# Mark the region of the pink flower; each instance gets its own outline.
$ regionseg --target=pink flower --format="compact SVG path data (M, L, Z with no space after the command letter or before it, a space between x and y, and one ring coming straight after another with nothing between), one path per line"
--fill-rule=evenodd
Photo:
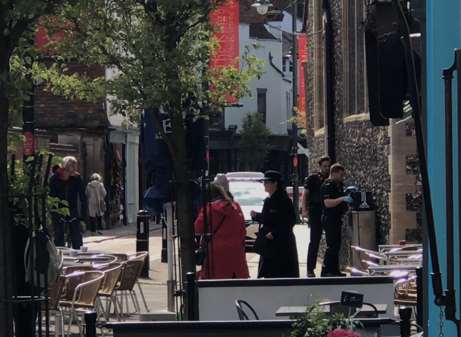
M327 336L328 337L361 337L359 334L354 332L350 330L339 329L335 329L335 330L329 332Z

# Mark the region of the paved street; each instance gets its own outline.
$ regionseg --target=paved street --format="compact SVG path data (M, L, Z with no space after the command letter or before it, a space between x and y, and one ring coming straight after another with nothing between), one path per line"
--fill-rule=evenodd
M167 278L167 264L161 263L161 228L155 228L151 230L150 247L150 279L143 279L142 283L151 311L163 311L167 309L167 290L166 286ZM119 227L115 229L103 231L103 235L91 236L85 236L84 241L85 245L92 249L115 253L135 252L136 248L136 225L132 225L125 227ZM307 226L303 225L295 226L295 233L297 242L301 276L306 276L306 266L307 248L309 240L309 230ZM257 254L247 254L247 259L250 270L250 274L253 279L257 276L257 272L259 257Z

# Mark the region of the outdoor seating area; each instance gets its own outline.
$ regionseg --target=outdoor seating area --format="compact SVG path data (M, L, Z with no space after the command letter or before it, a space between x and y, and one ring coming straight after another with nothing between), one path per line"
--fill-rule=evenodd
M387 276L394 279L394 302L397 308L404 307L411 307L415 316L417 315L418 296L417 295L417 270L422 267L423 259L423 248L421 244L395 244L393 245L379 245L377 251L366 249L356 246L351 247L353 251L361 256L363 264L368 267L364 270L353 267L349 268L349 272L353 275L362 276Z
M143 301L145 311L149 311L141 286L138 280L147 258L147 252L141 252L130 254L121 254L111 255L103 252L89 251L79 251L61 247L57 249L63 254L63 268L55 283L49 288L49 306L54 317L54 324L55 336L69 336L78 329L80 336L84 336L83 317L86 312L94 310L97 314L97 323L104 336L103 325L112 320L123 321L132 313L140 311L140 297Z

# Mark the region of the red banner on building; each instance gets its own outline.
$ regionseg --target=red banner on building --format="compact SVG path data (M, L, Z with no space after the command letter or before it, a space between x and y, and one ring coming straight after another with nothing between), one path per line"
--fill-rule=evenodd
M210 14L210 21L215 30L214 38L219 42L219 46L210 61L210 67L226 67L232 65L238 66L238 61L235 60L239 57L239 23L240 19L239 6L239 0L228 0Z
M240 46L239 39L239 31L240 15L239 0L227 0L210 14L210 21L215 30L214 38L218 41L219 45L214 54L210 60L210 68L221 68L231 66L239 67ZM236 103L236 98L228 98L228 103Z
M307 122L306 118L307 114L306 107L306 81L307 57L307 35L304 33L302 33L297 35L298 51L298 58L297 62L298 70L298 100L297 104L299 117L298 119L300 123L299 124L305 127Z

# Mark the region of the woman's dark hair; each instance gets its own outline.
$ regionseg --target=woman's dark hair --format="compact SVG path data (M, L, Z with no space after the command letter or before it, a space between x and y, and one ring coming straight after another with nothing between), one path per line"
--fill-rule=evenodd
M210 186L210 196L211 200L221 199L230 202L228 203L232 203L232 200L228 194L224 189L223 187L214 183L211 183Z
M327 161L331 163L331 161L330 157L326 156L324 156L320 158L318 162L319 166L320 166L324 163L322 162L326 162Z

